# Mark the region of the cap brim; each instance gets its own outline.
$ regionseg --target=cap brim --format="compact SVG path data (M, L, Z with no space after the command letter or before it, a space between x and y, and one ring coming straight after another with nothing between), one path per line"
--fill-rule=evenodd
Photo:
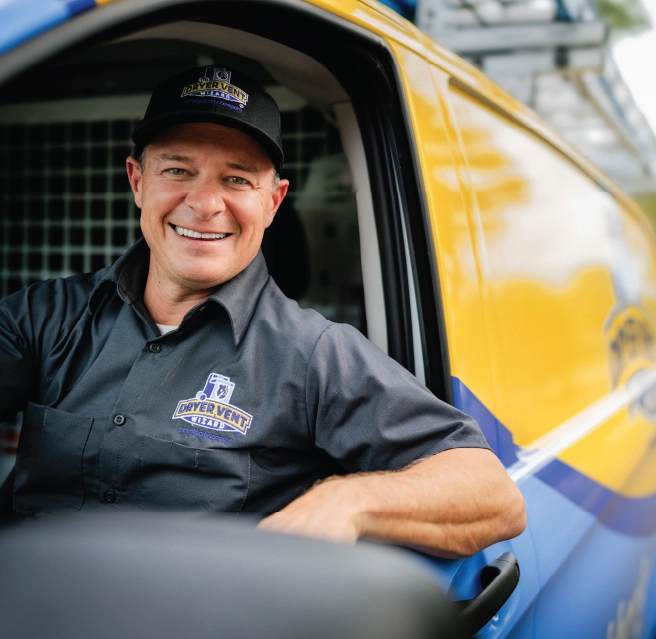
M257 141L264 149L270 157L278 174L282 171L284 156L279 144L261 130L238 118L225 114L201 112L180 111L165 114L151 118L147 121L141 121L135 128L132 135L132 139L136 146L142 148L148 144L158 133L172 126L179 124L198 122L205 122L214 123L237 129L245 133Z

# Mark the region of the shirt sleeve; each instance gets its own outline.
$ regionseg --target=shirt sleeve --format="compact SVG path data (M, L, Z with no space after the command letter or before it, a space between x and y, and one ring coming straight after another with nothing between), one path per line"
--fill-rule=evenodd
M22 292L0 299L0 421L6 421L14 417L19 411L23 410L36 383L36 370L29 346L29 321L24 299L26 295Z
M350 472L399 469L412 462L451 448L490 448L475 420L452 406L438 399L409 372L377 348L354 328L343 324L333 324L320 335L309 363L306 384L308 418L317 445Z

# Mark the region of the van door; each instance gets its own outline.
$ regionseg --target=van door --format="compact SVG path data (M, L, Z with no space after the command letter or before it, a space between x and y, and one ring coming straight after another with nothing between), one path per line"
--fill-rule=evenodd
M645 601L653 578L656 484L653 443L656 436L652 399L656 381L654 239L635 211L629 212L567 155L460 84L452 83L448 94L468 172L473 198L470 214L474 229L476 261L481 277L496 402L480 425L495 432L497 450L524 494L537 557L540 591L535 614L535 638L548 637L648 637L654 624L654 608ZM467 379L458 379L456 392L462 405L482 400Z

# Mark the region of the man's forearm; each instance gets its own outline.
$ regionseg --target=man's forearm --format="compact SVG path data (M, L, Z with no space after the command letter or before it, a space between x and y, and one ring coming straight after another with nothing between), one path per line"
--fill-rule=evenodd
M361 519L361 535L408 544L447 557L468 556L496 542L516 536L524 530L526 522L523 497L492 452L481 449L452 449L439 454L397 474L402 481L389 486L379 485L375 491L381 493L377 498L372 491Z
M352 543L360 537L377 538L415 547L445 557L468 556L491 544L520 534L526 525L523 497L494 455L484 449L453 449L438 454L401 471L358 474L332 478L316 486L282 510L261 522L262 528Z

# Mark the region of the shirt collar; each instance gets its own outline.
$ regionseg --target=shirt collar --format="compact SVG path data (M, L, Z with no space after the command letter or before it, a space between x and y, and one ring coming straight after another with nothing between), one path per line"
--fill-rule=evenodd
M269 278L265 260L260 250L253 261L242 271L219 287L207 300L222 306L230 318L235 345L239 344L245 333L251 320L261 293ZM90 294L88 304L89 312L93 313L97 307L99 294L105 283L112 282L116 284L118 294L124 303L132 305L137 300L142 298L147 278L150 256L150 251L144 239L140 238L107 270ZM199 308L205 305L205 301L189 311L183 320L184 322L191 318Z
M261 249L250 264L242 271L230 280L221 285L208 299L221 305L230 317L235 345L239 344L245 333L251 320L260 296L269 278L267 267Z

